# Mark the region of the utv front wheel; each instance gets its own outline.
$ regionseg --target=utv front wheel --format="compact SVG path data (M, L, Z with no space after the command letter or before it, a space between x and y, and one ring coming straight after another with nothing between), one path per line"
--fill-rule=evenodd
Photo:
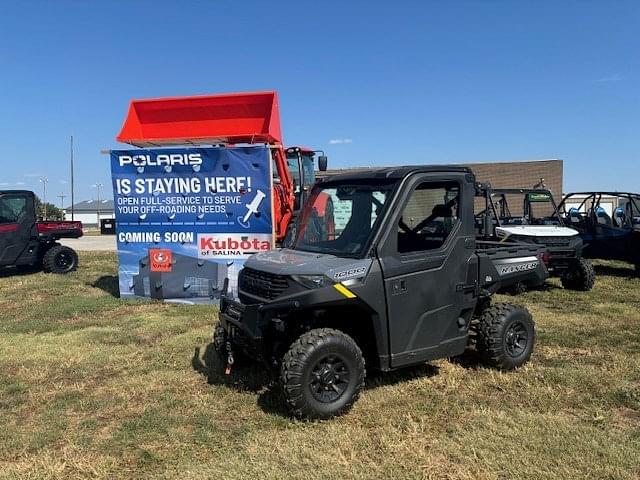
M572 264L566 272L562 275L561 280L562 285L566 289L581 291L589 291L593 288L595 281L595 271L591 260L584 258L580 258Z
M47 250L43 257L42 262L43 268L45 272L60 274L65 274L77 269L78 263L78 254L72 249L62 245L56 245Z
M309 331L300 336L292 345L284 357L281 368L281 380L288 407L296 417L306 419L326 419L346 413L357 400L364 385L365 371L365 363L360 349L354 340L343 332L333 329L323 328Z
M535 329L532 317L528 310L522 307L505 303L500 303L492 306L484 311L478 322L476 346L478 352L484 361L493 367L505 370L511 370L519 367L528 361L532 353L535 341Z

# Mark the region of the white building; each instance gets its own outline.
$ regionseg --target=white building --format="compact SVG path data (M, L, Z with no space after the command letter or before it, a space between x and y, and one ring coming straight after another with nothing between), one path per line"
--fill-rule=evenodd
M113 200L102 200L98 202L97 200L88 200L77 203L73 206L74 216L74 220L82 222L84 226L99 226L99 219L114 219L114 205ZM65 220L72 220L72 207L70 206L65 209Z

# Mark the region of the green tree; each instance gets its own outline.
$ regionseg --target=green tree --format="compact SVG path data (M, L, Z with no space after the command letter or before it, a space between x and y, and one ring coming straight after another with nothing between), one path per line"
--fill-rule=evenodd
M47 202L46 205L46 218L49 220L64 220L64 215L62 210L51 203ZM45 218L45 211L44 204L36 194L35 198L35 202L36 216L43 219Z

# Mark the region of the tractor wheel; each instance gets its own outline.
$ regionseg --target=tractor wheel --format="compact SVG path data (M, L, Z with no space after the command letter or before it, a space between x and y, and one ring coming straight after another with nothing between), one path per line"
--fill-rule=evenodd
M504 370L514 370L528 361L532 353L535 341L535 329L532 317L528 310L522 307L506 303L499 303L493 305L484 311L477 325L476 349L483 360L491 366Z
M56 245L47 250L42 259L42 263L44 271L49 273L64 274L68 273L77 269L78 265L78 254L72 249L62 245Z
M341 415L347 412L357 400L364 385L365 373L365 363L361 350L353 339L341 331L325 328L307 331L295 341L285 355L281 367L281 380L288 407L294 416L304 419L325 419Z
M595 271L591 260L584 258L580 258L572 264L566 272L562 275L561 280L562 285L566 289L581 291L589 291L593 288L595 281Z

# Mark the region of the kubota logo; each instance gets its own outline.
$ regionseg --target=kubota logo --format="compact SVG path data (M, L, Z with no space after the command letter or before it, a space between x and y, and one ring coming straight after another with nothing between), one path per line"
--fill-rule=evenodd
M172 268L172 254L171 250L167 249L149 249L150 267L151 272L170 272Z
M231 234L198 234L198 254L199 258L244 258L249 255L272 249L272 234L247 234L233 233Z

